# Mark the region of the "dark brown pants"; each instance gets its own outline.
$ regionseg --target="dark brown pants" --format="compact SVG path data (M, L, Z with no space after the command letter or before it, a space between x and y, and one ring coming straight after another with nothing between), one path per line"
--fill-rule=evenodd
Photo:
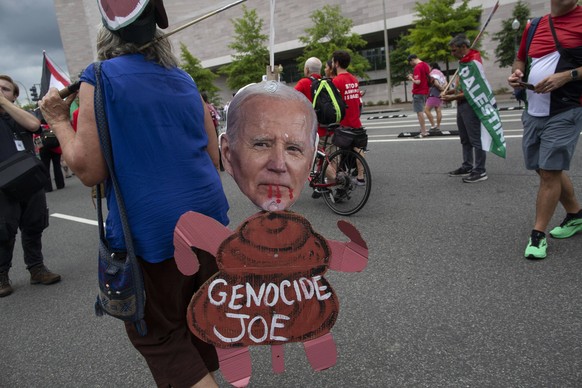
M126 330L130 340L134 346L144 357L158 387L190 387L198 382L207 374L218 369L218 359L214 347L200 340L191 333L187 325L186 312L192 296L208 278L218 271L214 257L206 252L196 250L201 269L193 276L185 276L180 273L173 259L154 264L139 260L142 267L146 293L145 319L147 326L147 335L141 338L131 323L126 323Z

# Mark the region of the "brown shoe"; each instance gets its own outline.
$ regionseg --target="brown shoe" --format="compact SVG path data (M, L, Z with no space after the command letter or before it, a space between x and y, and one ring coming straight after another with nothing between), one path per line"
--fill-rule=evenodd
M57 274L50 271L46 266L42 265L37 266L30 269L31 278L30 283L33 284L41 284L48 285L53 284L61 280L61 276Z
M13 289L10 284L10 280L8 276L8 272L0 272L0 297L4 297L10 295L13 291Z

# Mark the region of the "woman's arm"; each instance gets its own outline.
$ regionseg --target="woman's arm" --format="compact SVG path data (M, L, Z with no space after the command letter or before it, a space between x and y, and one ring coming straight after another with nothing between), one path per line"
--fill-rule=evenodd
M69 116L70 104L76 96L71 94L64 102L55 88L51 88L40 104L43 116L58 138L61 146L63 156L67 164L80 180L87 186L93 186L102 182L107 178L108 174L107 166L102 154L96 125L94 107L94 86L84 82L81 86L79 94L80 105L77 132L72 128Z
M218 146L217 133L209 111L204 101L201 96L201 99L204 111L204 125L206 133L207 133L208 141L207 151L212 160L213 163L218 170L220 161L219 156L219 150Z

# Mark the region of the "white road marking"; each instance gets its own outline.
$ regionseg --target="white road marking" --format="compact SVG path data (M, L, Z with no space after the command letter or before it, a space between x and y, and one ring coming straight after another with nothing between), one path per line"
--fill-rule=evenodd
M436 141L449 141L453 140L459 142L459 136L437 136L431 137L429 136L428 138L418 139L411 137L400 138L390 139L375 139L377 140L369 139L367 143L373 143L394 142L402 142L413 141L417 142ZM503 138L521 138L523 135L507 135Z
M72 216L67 215L59 213L54 213L50 215L52 217L59 218L76 222L83 223L96 226L98 225L98 222L94 220Z

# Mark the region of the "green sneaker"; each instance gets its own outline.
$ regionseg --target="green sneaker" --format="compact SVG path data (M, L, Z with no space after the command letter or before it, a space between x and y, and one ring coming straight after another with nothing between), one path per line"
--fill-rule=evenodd
M545 236L531 236L525 251L525 257L529 259L542 259L546 258L547 254L546 252L547 248L547 241Z
M582 231L582 218L579 217L575 218L569 215L568 215L560 225L552 229L549 233L553 238L562 239L568 238L581 231Z

